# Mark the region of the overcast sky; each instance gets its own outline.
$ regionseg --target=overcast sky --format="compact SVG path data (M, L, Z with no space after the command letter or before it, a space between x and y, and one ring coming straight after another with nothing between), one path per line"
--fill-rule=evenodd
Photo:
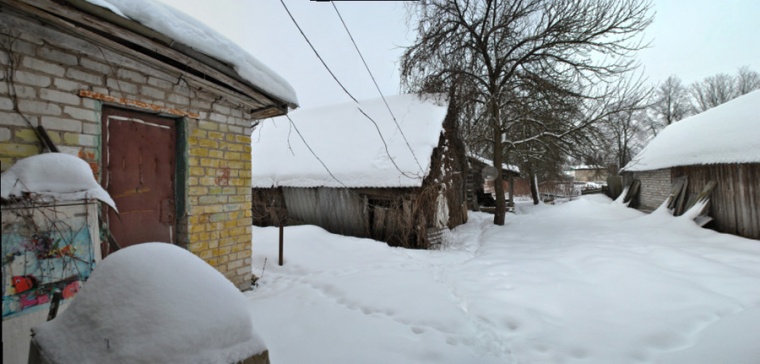
M645 76L653 83L661 81L673 74L678 75L687 84L718 73L735 73L740 66L747 65L760 72L760 0L654 0L655 22L647 29L646 36L652 47L639 53ZM290 82L297 92L301 108L306 108L350 101L348 97L333 80L313 53L278 0L161 0L197 18L237 43ZM415 40L406 23L406 2L384 1L341 1L336 4L383 92L387 95L399 93L398 61L403 47ZM332 3L301 0L285 0L286 4L313 45L346 88L358 99L380 97L333 8Z

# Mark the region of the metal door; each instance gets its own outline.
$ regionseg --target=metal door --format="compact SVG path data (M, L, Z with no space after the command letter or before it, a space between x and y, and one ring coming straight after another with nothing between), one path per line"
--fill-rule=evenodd
M175 120L154 115L121 109L103 107L102 115L103 133L103 185L115 201L119 212L118 216L111 208L106 216L111 233L120 247L146 242L162 242L175 243L176 238L175 219L175 193L174 189L176 145L176 131Z

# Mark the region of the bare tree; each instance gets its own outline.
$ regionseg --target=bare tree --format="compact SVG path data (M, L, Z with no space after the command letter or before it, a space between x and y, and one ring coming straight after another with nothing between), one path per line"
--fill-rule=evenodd
M655 99L652 106L656 118L661 121L661 126L664 127L682 119L687 116L690 108L689 97L689 93L687 89L682 83L681 79L675 75L671 75L661 84L656 88L655 95Z
M740 96L756 90L760 89L760 74L756 71L750 69L749 66L743 66L738 69L737 74L735 78L735 89L738 97Z
M605 124L609 141L609 151L615 156L614 163L615 169L618 170L630 162L633 158L644 146L651 135L646 120L646 112L642 110L626 110L611 116Z
M509 148L516 149L519 145L547 139L562 140L577 131L587 129L599 116L577 122L561 131L545 126L537 129L536 135L524 136L517 140L511 135L516 125L524 123L529 119L519 114L526 85L542 83L558 95L573 95L584 103L597 102L605 97L604 93L593 93L606 88L600 86L635 67L630 55L643 47L640 34L652 20L649 11L651 6L648 0L572 0L564 1L542 0L506 1L484 0L421 0L413 6L417 23L417 39L404 53L401 60L401 74L406 88L415 91L431 91L446 92L460 86L465 90L457 99L472 106L473 118L483 122L488 135L481 134L491 145L492 159L501 179L501 165ZM505 206L503 185L496 183L497 203L494 224L504 225ZM541 125L540 121L532 120L533 125Z
M721 73L716 75L708 77L701 81L693 83L691 86L692 97L694 102L693 106L695 113L700 113L714 107L731 100L736 97L736 89L733 77L725 73Z

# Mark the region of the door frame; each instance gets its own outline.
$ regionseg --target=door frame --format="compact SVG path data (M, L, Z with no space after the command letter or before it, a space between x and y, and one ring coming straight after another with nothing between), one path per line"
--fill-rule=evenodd
M186 117L152 112L148 110L127 108L116 105L101 103L99 120L101 132L100 144L101 160L101 186L107 190L109 181L108 166L110 155L108 151L109 140L108 117L136 120L119 115L119 112L138 113L153 117L159 117L174 122L174 160L173 183L172 187L174 200L174 222L171 228L172 244L185 248L186 238L180 236L182 221L186 216L186 206L188 178L188 122ZM109 254L123 248L115 241L116 247L106 246L102 251L103 258ZM102 223L108 224L108 212L109 206L101 203L101 208L103 212L101 216ZM137 122L153 124L142 120ZM108 232L109 238L113 238L109 230Z

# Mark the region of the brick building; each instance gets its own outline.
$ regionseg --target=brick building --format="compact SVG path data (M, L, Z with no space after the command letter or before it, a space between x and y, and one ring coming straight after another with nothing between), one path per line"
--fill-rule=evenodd
M674 193L673 199L685 208L673 208L676 215L691 207L703 193L709 196L709 206L708 211L711 221L705 226L721 232L729 233L753 239L760 239L760 146L760 91L754 91L713 108L670 125L661 132L622 170L629 181L640 180L639 210L652 211L668 200L675 187L684 186L679 193Z
M216 268L241 289L249 289L251 282L251 173L250 138L252 122L259 119L284 114L298 102L288 83L238 47L196 21L159 3L146 3L140 13L160 14L152 19L141 19L139 13L129 9L106 9L86 1L19 0L0 2L0 63L4 71L0 76L0 161L4 170L21 158L45 152L45 133L60 152L79 156L90 164L96 177L114 198L120 211L118 219L112 211L103 215L119 247L147 241L169 242L186 248ZM172 17L170 24L190 24L186 32L173 30L155 22L162 17ZM215 55L214 48L225 49L221 56Z

